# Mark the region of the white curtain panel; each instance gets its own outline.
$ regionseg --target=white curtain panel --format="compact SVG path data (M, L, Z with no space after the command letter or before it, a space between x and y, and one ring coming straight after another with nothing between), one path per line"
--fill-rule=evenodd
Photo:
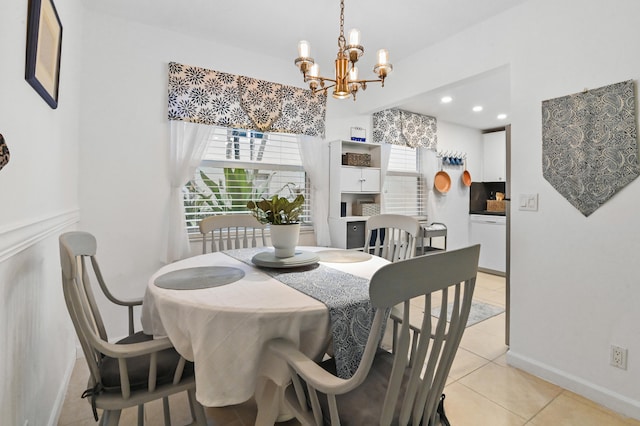
M310 190L312 199L311 210L311 218L314 228L317 246L330 246L330 236L328 223L329 199L329 143L318 137L303 135L299 135L299 149L304 169L309 176L311 184Z
M171 188L170 190L168 228L168 241L166 262L170 263L190 256L190 248L187 230L184 222L185 214L182 189L187 182L194 176L196 168L200 165L208 140L213 129L213 126L182 121L170 120L170 154L169 175Z
M420 158L421 158L421 170L425 177L426 205L426 212L428 221L431 222L438 221L438 209L439 211L436 195L434 191L434 179L435 175L439 170L439 163L436 151L432 150L433 149L420 148L422 150Z
M381 180L380 184L381 188L384 189L384 185L388 169L390 157L392 146L390 143L381 143L381 162L380 166ZM380 191L381 203L380 201L382 214L385 212L385 203L384 190Z

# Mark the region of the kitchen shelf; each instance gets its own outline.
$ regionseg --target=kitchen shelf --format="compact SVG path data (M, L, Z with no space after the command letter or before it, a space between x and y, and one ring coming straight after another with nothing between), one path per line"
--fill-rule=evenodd
M355 248L362 247L364 242L364 225L368 216L354 216L353 211L353 205L359 202L371 202L380 204L381 182L381 145L373 143L338 140L330 142L329 226L331 239L331 245L337 248ZM347 153L370 155L369 166L342 165L342 156Z

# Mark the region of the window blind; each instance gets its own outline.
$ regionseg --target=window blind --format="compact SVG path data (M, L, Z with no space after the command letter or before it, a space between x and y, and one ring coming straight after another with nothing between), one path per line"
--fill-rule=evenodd
M310 212L309 208L310 202L306 177L299 152L297 136L288 134L272 133L216 127L210 138L202 161L194 177L184 188L185 219L190 233L197 232L199 221L208 216L235 213L249 213L246 205L249 200L268 198L275 194L294 197L299 193L305 194L305 209L301 218L302 222L309 222Z
M390 213L400 214L419 217L426 215L425 202L424 198L425 180L420 169L420 148L413 148L405 146L396 145L392 145L387 173L385 180L384 191L384 212Z

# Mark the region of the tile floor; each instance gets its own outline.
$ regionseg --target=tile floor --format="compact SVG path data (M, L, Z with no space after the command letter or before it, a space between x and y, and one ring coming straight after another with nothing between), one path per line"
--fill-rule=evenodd
M507 365L505 356L507 349L504 343L505 314L504 313L474 325L466 329L445 389L446 398L445 409L452 426L546 426L550 425L573 426L640 426L640 421L623 417L580 396ZM82 426L95 424L89 404L79 398L87 383L88 371L83 359L79 359L74 370L59 421L58 426ZM206 409L209 426L245 426L254 424L256 412L255 403L250 401L236 406ZM504 306L505 294L505 282L504 278L480 272L474 298L490 304ZM180 395L170 399L173 425L186 425L190 420L186 396ZM145 407L145 425L162 425L162 406L159 401ZM136 425L137 413L135 408L123 412L120 425ZM288 426L300 424L293 420L277 425Z

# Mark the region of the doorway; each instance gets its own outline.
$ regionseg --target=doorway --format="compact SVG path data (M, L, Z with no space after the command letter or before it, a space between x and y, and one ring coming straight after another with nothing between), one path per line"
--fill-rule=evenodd
M506 186L505 190L506 212L506 256L505 279L505 284L506 288L505 295L506 298L505 303L505 344L509 347L510 327L510 251L511 217L511 125L507 125L505 129L506 131L505 139L506 145Z

